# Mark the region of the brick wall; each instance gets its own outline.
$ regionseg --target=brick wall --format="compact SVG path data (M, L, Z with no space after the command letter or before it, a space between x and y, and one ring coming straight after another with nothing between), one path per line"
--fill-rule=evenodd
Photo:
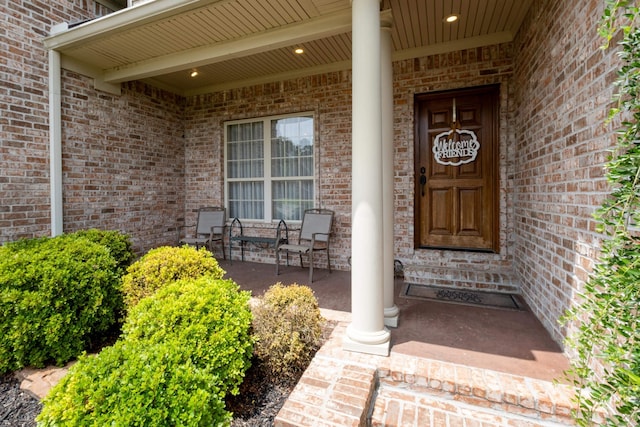
M565 334L556 321L572 301L592 266L598 241L591 215L607 191L602 165L612 141L611 131L601 126L610 97L615 55L599 50L595 28L601 12L600 0L562 4L550 0L535 2L515 42L394 62L395 230L395 256L406 265L421 266L439 274L467 270L482 271L499 280L515 272L512 286L523 291L531 307L558 342ZM194 223L198 206L223 204L223 121L312 110L316 118L316 193L320 204L336 212L332 253L336 268L347 269L351 245L351 72L337 72L182 99L139 83L124 84L122 95L116 96L93 90L90 79L68 71L63 72L63 169L65 231L94 227L117 229L133 234L137 251L176 241L178 225ZM414 249L413 98L417 93L500 83L500 254ZM27 1L5 2L9 12L1 14L0 41L4 54L0 61L0 243L26 237L46 235L50 232L47 56L41 42L53 23L77 21L107 13L89 0L49 2ZM260 251L247 254L249 259L271 261L273 254Z
M350 254L350 226L351 206L350 201L351 159L351 76L349 72L336 72L328 74L192 97L187 100L185 111L186 156L186 223L194 223L198 207L209 204L218 205L223 204L224 184L223 156L224 150L224 121L298 112L313 112L316 120L316 139L314 147L316 159L316 196L320 206L335 211L334 228L335 238L332 242L332 265L343 269L348 268L348 258ZM250 251L246 255L246 259L273 262L274 251ZM273 232L263 224L242 224L254 228L251 233L261 235Z
M462 51L394 63L394 112L396 239L396 256L406 264L414 264L440 266L447 264L455 270L461 267L497 270L511 270L509 231L512 227L510 185L507 176L511 162L508 158L508 79L513 69L511 44ZM502 214L500 238L504 251L500 254L485 254L442 251L414 250L413 245L413 140L413 96L418 93L455 88L478 86L492 83L502 83L501 97L502 109L500 120L502 132L500 142L501 210ZM318 170L316 188L320 203L336 212L335 237L332 253L337 268L347 269L351 246L350 240L351 192L351 72L341 72L193 97L188 100L185 115L187 140L186 155L187 222L195 222L195 210L204 204L221 204L223 199L224 175L222 167L224 121L301 111L315 112L317 126L316 157ZM248 259L267 261L274 257L271 252L255 251L247 254ZM261 234L260 229L252 233Z
M448 265L455 271L461 267L502 271L511 269L509 230L513 228L511 200L509 196L511 185L507 177L511 162L508 156L508 80L513 70L512 45L503 45L467 50L394 63L394 133L395 155L395 255L405 263L436 266ZM500 141L501 221L500 243L504 250L499 254L485 254L444 251L415 250L413 246L413 194L414 190L413 165L413 96L418 93L491 84L502 83L501 94L502 113L500 117L501 137ZM223 202L224 180L223 162L224 121L304 111L314 111L317 126L316 157L317 176L316 189L320 204L336 212L332 257L337 268L348 269L351 246L351 72L346 71L188 98L185 112L186 144L186 199L187 222L195 222L196 208L206 204L219 204ZM247 254L247 259L272 262L273 251L253 251ZM265 232L260 224L257 230L252 230L256 235Z
M132 235L135 249L140 252L162 244L175 244L178 236L177 227L184 222L184 145L182 119L183 99L138 83L124 85L122 96L116 96L94 90L91 79L63 70L62 78L63 199L64 232L93 227L120 230ZM0 193L2 197L0 208L0 243L50 234L50 200L48 90L48 58L42 42L52 25L62 22L72 23L101 16L111 12L91 0L49 2L39 1L5 1L7 9L1 15L0 34L3 54L0 58Z
M175 244L178 239L178 227L184 223L184 145L182 119L183 98L134 82L123 85L122 96L113 95L94 90L92 79L65 70L62 77L63 157L64 232L90 228L117 230L130 234L136 251L141 252L160 245Z
M41 41L48 33L52 25L61 22L75 22L103 15L109 11L92 1L82 0L39 1L3 0L0 19L0 118L0 244L20 238L48 235L50 231L48 99L48 76L47 53Z
M573 301L591 269L599 241L592 214L603 198L607 189L602 167L612 140L611 129L603 126L608 109L614 75L615 55L598 49L600 43L596 31L603 3L598 0L559 2L548 0L534 3L515 42L516 58L513 83L514 89L515 133L514 144L516 165L515 254L517 270L524 293L532 309L557 341L561 341L566 333L557 320Z
M395 62L393 67L394 81L395 192L395 215L396 255L405 265L405 274L412 275L407 280L418 281L430 281L434 278L446 277L434 285L446 285L455 282L459 286L465 286L517 291L519 286L512 279L513 209L512 189L513 153L511 147L510 78L513 71L513 46L508 43L498 45L447 53L416 59ZM499 234L500 252L496 254L440 250L414 249L414 94L479 86L488 84L500 84L499 151L499 197L500 227ZM485 272L490 279L481 283L464 280L466 270Z

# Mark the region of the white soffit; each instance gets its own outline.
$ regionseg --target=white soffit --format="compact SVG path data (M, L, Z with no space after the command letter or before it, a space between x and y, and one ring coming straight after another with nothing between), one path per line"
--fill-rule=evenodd
M151 0L54 34L45 39L45 46L60 52L65 63L85 64L85 69L98 70L100 81L107 85L132 80L143 80L180 94L186 95L350 68L351 48L351 0ZM393 60L412 58L512 41L529 9L532 0L494 0L483 2L475 0L382 0L381 7L392 21ZM450 14L458 14L459 20L453 24L444 23L444 18ZM302 55L292 54L294 47L302 47L306 52ZM188 76L196 68L199 74L195 79Z

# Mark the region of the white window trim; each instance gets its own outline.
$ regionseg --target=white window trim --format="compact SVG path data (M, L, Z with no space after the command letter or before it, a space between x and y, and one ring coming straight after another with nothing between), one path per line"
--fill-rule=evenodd
M281 119L295 117L310 116L313 120L313 175L312 177L314 193L314 200L317 200L316 176L318 172L317 165L317 123L316 114L312 111L303 111L294 113L257 117L227 121L223 122L224 138L223 142L224 150L223 166L224 172L224 205L227 212L229 212L229 181L227 164L228 152L228 127L231 125L257 122L262 121L264 125L264 144L263 148L264 168L264 176L261 180L266 184L264 190L264 196L265 204L264 209L265 217L263 220L250 218L238 218L246 223L263 223L267 224L279 222L281 220L272 218L272 206L273 202L272 197L271 156L271 121L275 119ZM297 180L301 177L279 177L277 181L290 180ZM255 178L235 178L234 181L239 182L243 180L250 181L255 181ZM287 220L287 223L301 223L301 220Z

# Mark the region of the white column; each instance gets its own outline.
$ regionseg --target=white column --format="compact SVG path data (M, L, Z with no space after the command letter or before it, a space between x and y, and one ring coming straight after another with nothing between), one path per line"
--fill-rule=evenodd
M352 0L352 74L352 228L352 323L348 326L342 346L347 350L386 356L390 353L390 333L384 326L383 287L383 269L382 155L381 113L380 31L379 0Z
M391 17L385 17L380 30L381 38L381 89L382 115L381 119L382 129L382 156L383 228L383 278L384 300L384 325L391 327L398 327L399 310L394 301L395 293L394 281L395 277L394 270L394 152L393 129L393 85L392 64Z
M49 50L48 54L49 58L49 116L50 148L50 192L51 214L51 235L56 236L63 233L63 206L62 183L62 146L61 123L61 64L60 53L54 50Z

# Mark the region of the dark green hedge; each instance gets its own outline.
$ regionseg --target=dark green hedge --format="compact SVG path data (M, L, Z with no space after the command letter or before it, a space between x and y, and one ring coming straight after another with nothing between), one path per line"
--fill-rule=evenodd
M114 346L106 348L96 356L83 356L44 400L44 408L38 419L40 426L83 425L207 426L228 425L232 416L223 408L226 394L236 394L245 372L249 367L252 350L252 340L250 335L251 317L248 293L240 291L234 282L205 276L198 279L187 279L166 285L131 308L124 325L122 338Z
M87 230L83 230L73 233L72 236L81 238L83 237L95 243L101 244L106 247L114 258L116 262L118 270L118 274L122 275L134 259L134 254L129 236L118 231L92 229Z
M28 365L40 367L51 361L62 364L77 356L88 347L91 340L107 333L120 318L122 310L122 294L120 290L120 277L124 266L132 257L127 237L116 232L103 232L93 231L63 235L53 238L42 238L19 241L0 247L0 373L16 370ZM104 241L118 248L114 250L98 241Z

